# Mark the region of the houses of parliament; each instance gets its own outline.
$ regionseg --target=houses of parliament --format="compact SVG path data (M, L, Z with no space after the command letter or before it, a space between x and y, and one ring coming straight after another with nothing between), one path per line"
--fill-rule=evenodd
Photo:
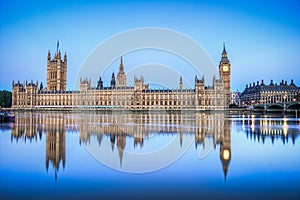
M203 111L208 110L223 110L229 106L230 100L230 62L224 45L221 59L219 65L219 78L214 77L212 86L206 86L204 76L200 78L195 76L195 85L194 89L185 89L181 77L180 77L178 89L151 89L144 81L143 76L138 77L134 77L134 86L128 86L126 83L126 76L122 56L120 60L119 70L117 76L112 72L110 86L104 86L101 76L96 87L91 86L91 79L85 78L80 78L80 91L66 91L67 79L67 57L66 52L62 58L58 43L53 59L49 50L47 60L47 84L44 89L42 83L25 81L25 83L17 82L12 81L12 109L61 109L84 108L107 109L107 108L116 109L143 110L155 109L178 110L184 109L189 110Z

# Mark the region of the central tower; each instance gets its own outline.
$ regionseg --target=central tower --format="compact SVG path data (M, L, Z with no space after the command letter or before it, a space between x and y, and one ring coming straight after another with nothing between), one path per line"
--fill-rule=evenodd
M126 76L124 70L123 62L122 60L122 56L120 62L119 71L117 77L117 88L120 87L126 87Z
M57 41L57 50L53 59L51 61L51 56L50 51L48 51L47 66L47 91L65 91L66 89L66 84L67 64L67 56L65 52L64 56L64 60L61 59L61 53L59 47L59 41Z
M225 108L228 108L230 103L230 75L231 71L230 67L231 67L229 59L228 61L227 53L225 47L225 43L223 44L223 48L222 57L219 66L219 71L220 77L224 85L225 95Z

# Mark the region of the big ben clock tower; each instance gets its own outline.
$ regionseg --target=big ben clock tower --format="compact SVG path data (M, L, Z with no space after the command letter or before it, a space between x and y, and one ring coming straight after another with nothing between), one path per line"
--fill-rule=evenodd
M219 66L219 71L221 80L223 81L225 93L225 108L228 108L230 103L230 70L231 72L230 65L230 61L228 60L227 53L225 48L225 44L223 44L223 48L222 57Z

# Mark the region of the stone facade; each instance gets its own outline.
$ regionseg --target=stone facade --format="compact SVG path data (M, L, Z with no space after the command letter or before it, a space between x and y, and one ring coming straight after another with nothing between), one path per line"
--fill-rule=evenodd
M64 60L61 60L61 53L59 47L59 41L57 44L57 51L55 54L53 59L51 59L51 55L49 50L48 52L47 63L47 88L46 86L47 91L65 91L66 89L66 84L67 64L67 56L65 52L64 56Z
M171 90L169 89L150 89L148 84L145 84L143 76L138 77L134 77L134 86L127 86L126 81L126 75L124 70L123 59L121 58L118 75L116 80L113 72L110 86L104 88L101 76L96 87L92 87L90 78L80 78L80 91L66 91L67 56L65 54L63 62L61 59L59 44L53 60L48 52L47 69L47 87L38 86L38 82L21 84L19 80L16 84L13 81L12 90L12 107L16 109L34 109L51 108L66 109L70 108L117 109L147 110L152 109L156 109L179 110L183 109L194 110L224 110L230 103L230 63L227 57L227 53L224 46L221 60L219 66L219 79L214 77L212 86L205 86L204 76L200 79L195 75L195 89L184 89L181 76L179 82L179 88Z
M287 81L282 80L279 84L276 83L274 84L272 79L269 85L266 85L263 79L260 84L257 80L257 83L253 82L253 84L247 84L245 89L241 94L241 101L243 106L246 106L260 104L265 104L284 103L294 101L296 101L296 97L300 92L300 88L296 86L293 80L288 84Z
M230 70L231 65L229 60L227 56L227 53L225 48L225 44L223 44L223 48L222 57L219 66L219 71L220 77L224 86L225 100L225 107L228 108L230 103L230 80L231 68Z

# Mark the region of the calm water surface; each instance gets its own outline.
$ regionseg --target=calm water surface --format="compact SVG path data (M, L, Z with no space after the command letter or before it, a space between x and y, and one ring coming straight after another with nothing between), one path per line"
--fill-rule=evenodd
M108 114L98 113L22 112L16 114L16 119L14 123L0 123L0 199L15 198L58 198L62 199L69 198L117 198L129 197L138 199L162 197L193 198L201 199L211 198L215 199L226 198L267 199L300 199L300 118L280 116L238 115L226 116L221 113L202 114L188 113L177 114L159 113L136 114L132 113L118 113Z

